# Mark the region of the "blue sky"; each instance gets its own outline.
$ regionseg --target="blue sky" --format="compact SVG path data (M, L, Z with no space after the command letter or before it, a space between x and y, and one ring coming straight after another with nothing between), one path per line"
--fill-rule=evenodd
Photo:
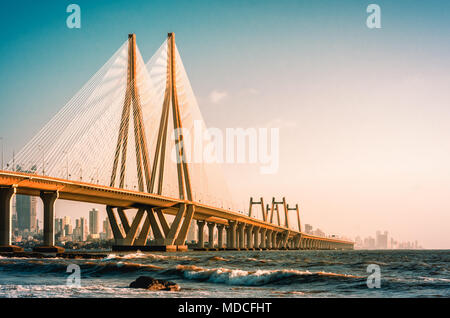
M207 124L216 127L262 127L274 121L281 129L281 169L276 177L260 176L252 169L234 169L229 171L229 177L256 180L262 189L252 195L288 195L295 201L304 202L307 223L317 224L326 231L341 230L346 233L368 235L385 228L404 239L417 239L417 233L423 226L443 234L443 224L450 224L449 213L450 170L447 165L450 152L450 112L448 91L450 63L450 1L122 1L16 1L2 2L0 14L0 134L5 140L5 157L10 159L13 149L18 150L55 114L107 60L126 39L128 33L136 33L138 45L145 60L149 59L164 40L168 32L175 32L177 44ZM366 27L366 6L376 2L382 9L382 28L374 31ZM68 29L66 8L71 2L81 6L82 29ZM450 239L429 232L418 239L431 247L450 246ZM254 184L241 183L237 188L238 192L249 193L254 190ZM213 101L210 94L215 91L221 93L222 99ZM338 227L337 217L345 212L347 216ZM375 214L377 221L364 222ZM424 224L426 213L433 215Z
M66 28L66 7L72 1L10 1L2 4L0 27L2 41L0 45L0 83L2 135L12 144L23 145L30 136L57 111L112 54L126 38L127 33L137 33L138 44L145 59L149 58L164 39L167 32L174 31L195 91L200 99L214 89L236 90L250 88L262 90L273 89L273 82L280 83L288 90L297 90L288 84L306 67L318 67L316 57L320 53L322 63L339 64L351 59L362 68L365 61L384 55L403 53L400 62L394 55L392 60L403 64L410 58L427 58L436 68L449 55L448 28L449 2L431 1L425 4L420 1L377 1L382 9L382 29L374 31L365 26L367 1L347 1L340 3L332 1L97 1L75 1L82 9L82 28L77 30ZM24 126L19 135L8 133L18 124L9 118L20 118ZM204 115L215 121L221 114L209 114ZM248 116L256 111L255 107L248 107ZM30 111L34 116L23 116Z

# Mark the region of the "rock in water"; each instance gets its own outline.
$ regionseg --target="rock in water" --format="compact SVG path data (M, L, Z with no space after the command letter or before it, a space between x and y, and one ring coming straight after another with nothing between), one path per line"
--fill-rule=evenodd
M181 287L177 284L173 282L162 280L155 279L151 277L145 276L140 276L134 281L130 283L129 287L132 288L141 288L155 291L159 290L172 291L179 291Z

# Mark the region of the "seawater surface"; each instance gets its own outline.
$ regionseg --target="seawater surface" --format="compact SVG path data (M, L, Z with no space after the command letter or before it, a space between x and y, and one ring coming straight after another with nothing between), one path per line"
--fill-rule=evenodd
M356 250L350 251L238 251L167 253L136 253L120 255L112 252L104 259L20 258L0 257L0 297L218 297L222 298L231 297L420 297L450 297L450 250L384 250L372 251ZM177 292L158 291L159 292L128 288L130 282L142 275L174 281L181 286L181 291ZM371 264L379 265L381 273L381 288L368 288L367 283L368 274L367 267ZM69 264L78 264L81 270L81 287L72 287L67 285L67 279L70 274L67 270Z

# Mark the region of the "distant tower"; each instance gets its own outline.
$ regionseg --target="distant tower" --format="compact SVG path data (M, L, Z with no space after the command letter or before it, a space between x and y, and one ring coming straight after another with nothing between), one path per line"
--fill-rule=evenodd
M105 234L105 238L108 239L108 240L113 238L111 227L109 222L108 219L105 219L103 222L103 231Z
M35 197L24 195L16 195L16 207L17 223L17 227L19 231L23 231L36 232L37 228L36 205L37 205Z
M376 248L381 249L387 249L388 247L388 233L386 230L383 234L379 231L377 231L376 234Z
M89 230L90 234L99 234L99 211L95 208L89 211Z
M313 230L313 227L309 224L305 224L305 233L308 234L312 234Z
M86 219L82 217L80 219L80 241L85 242L87 238L87 228Z

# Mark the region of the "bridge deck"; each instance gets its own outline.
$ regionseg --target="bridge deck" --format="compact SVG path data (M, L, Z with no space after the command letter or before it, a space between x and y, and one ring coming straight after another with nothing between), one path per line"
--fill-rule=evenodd
M33 174L7 171L0 171L0 186L12 186L16 187L16 193L33 196L39 196L41 191L59 191L59 199L66 200L84 202L127 208L135 208L141 205L160 207L166 208L162 212L169 214L175 215L177 211L175 206L179 203L195 204L195 210L194 219L199 220L204 220L222 224L226 224L230 221L234 221L241 222L279 232L284 232L289 230L291 237L300 233L300 232L260 220L234 211L213 207L196 202L190 202L155 194L146 193L125 189L121 189L78 181L67 180ZM329 242L353 244L353 242L342 240L335 238L322 237L301 233L304 238Z

